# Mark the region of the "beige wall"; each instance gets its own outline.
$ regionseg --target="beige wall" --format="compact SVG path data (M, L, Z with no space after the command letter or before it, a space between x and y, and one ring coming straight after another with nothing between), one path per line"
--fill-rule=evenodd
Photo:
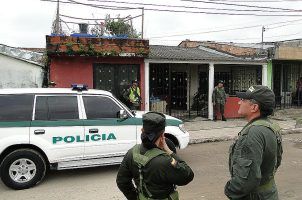
M275 59L298 60L302 60L302 47L293 47L281 46L276 49Z

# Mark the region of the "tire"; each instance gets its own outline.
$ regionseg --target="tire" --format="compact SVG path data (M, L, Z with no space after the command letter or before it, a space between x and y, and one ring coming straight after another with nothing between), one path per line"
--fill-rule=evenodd
M7 187L18 190L25 189L32 187L39 183L44 177L46 172L46 163L44 159L41 154L33 150L29 149L19 149L14 151L9 154L4 158L0 168L1 178L3 182Z
M175 144L168 138L164 138L166 139L166 143L167 145L170 149L172 151L175 153L177 153Z

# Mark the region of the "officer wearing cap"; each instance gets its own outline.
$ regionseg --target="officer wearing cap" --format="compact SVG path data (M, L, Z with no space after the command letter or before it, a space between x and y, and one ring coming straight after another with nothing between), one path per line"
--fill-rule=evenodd
M138 87L138 83L135 79L134 81L133 79L132 84L128 91L129 95L128 97L129 101L130 109L133 110L139 110L140 108L141 101L140 88Z
M242 115L248 122L246 126L238 133L239 137L230 148L229 163L229 167L231 178L225 185L225 195L230 199L255 200L278 200L278 194L274 178L276 172L281 163L282 153L282 140L279 126L268 119L268 116L272 114L275 104L275 96L272 90L265 86L256 85L251 87L245 92L238 92L236 95L240 98L238 114Z
M218 84L214 89L212 95L212 100L214 108L214 121L218 120L217 119L217 114L220 113L222 118L221 117L222 121L226 121L226 119L224 115L224 109L226 101L226 94L223 85L224 83L221 79L218 83Z
M165 137L164 135L166 122L165 117L163 114L155 112L149 112L143 115L143 125L141 137L142 141L141 145L136 145L127 152L120 166L116 179L117 185L126 197L129 200L151 200L155 199L158 200L178 200L179 198L176 189L176 185L185 185L193 180L194 174L191 168L185 162L169 149L166 143ZM134 180L135 185L134 186L132 180Z

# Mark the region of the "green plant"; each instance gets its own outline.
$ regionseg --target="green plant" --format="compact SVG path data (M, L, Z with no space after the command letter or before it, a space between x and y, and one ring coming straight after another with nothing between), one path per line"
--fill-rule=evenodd
M83 44L79 44L79 48L78 53L80 55L84 55L85 53L85 46Z
M87 50L88 55L92 56L96 54L93 44L90 43L88 46L88 52Z
M143 48L139 48L136 54L140 56L143 56L147 54L146 50Z
M118 15L115 20L110 18L110 15L106 15L105 24L106 29L111 33L111 35L119 36L120 35L127 35L127 37L132 38L139 38L140 36L130 23L130 20L127 20L127 21L123 18L119 18L120 16Z
M66 47L67 49L66 54L69 55L73 55L74 53L73 48L72 50L73 43L69 42L67 44L66 42Z
M118 54L116 50L112 49L109 53L109 55L114 56L116 56Z

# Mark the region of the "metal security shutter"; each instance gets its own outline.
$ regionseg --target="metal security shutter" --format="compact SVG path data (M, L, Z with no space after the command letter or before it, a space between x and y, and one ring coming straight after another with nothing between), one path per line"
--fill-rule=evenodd
M95 89L100 89L112 92L115 96L125 103L126 103L126 101L123 97L123 92L128 89L131 85L131 82L134 80L140 81L139 65L127 65L105 64L101 63L103 64L94 64L94 71L93 69L94 80L93 80Z

